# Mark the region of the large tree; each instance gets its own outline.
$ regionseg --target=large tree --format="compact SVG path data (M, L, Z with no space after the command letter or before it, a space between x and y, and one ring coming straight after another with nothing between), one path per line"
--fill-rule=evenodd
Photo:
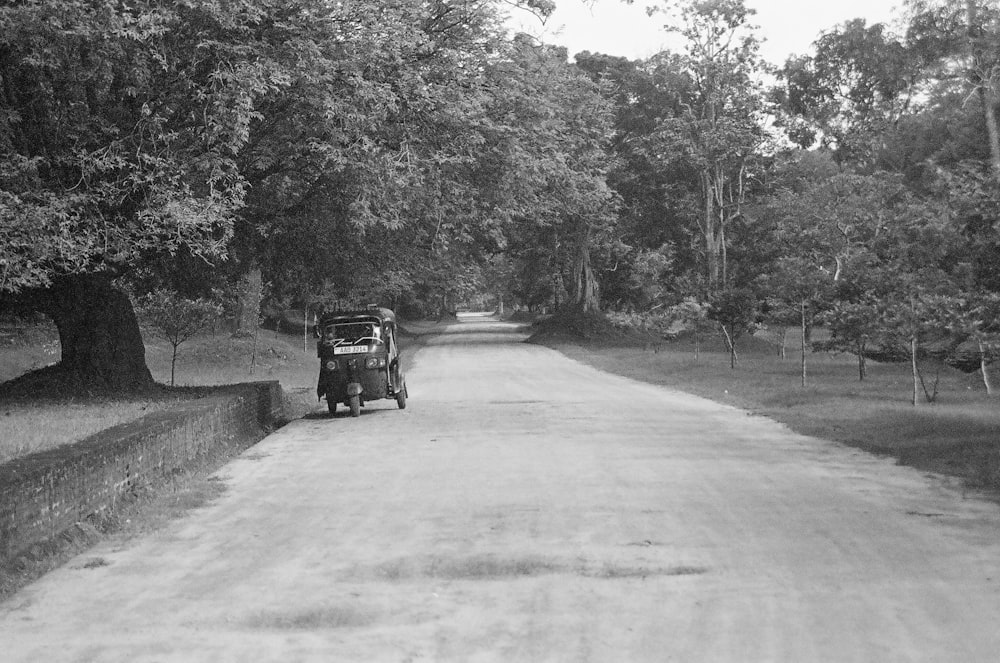
M676 27L667 27L684 38L684 53L672 59L672 65L685 81L686 95L678 113L660 120L648 146L656 160L667 162L680 160L696 173L698 197L691 211L703 241L704 272L709 292L727 285L728 228L741 216L750 184L751 171L766 137L763 129L764 107L759 75L766 67L758 55L759 45L751 19L754 13L742 0L690 0L682 3L665 2L668 8L676 11Z
M971 92L978 102L979 112L988 137L987 143L995 177L1000 181L1000 80L1000 11L995 2L980 0L908 0L906 4L911 13L907 37L911 50L924 66L928 75L939 80L955 83L965 93Z
M155 0L125 4L102 1L83 3L45 0L19 3L0 8L0 178L0 296L6 304L47 313L56 322L62 347L61 369L77 381L94 386L123 389L151 384L138 327L129 300L111 284L116 275L158 253L185 251L209 261L222 257L245 186L234 159L245 143L258 99L280 83L280 73L260 68L253 53L253 33L260 16L250 1L240 11L219 2L168 3Z
M856 163L871 164L876 158L882 135L912 108L912 101L919 83L923 80L921 62L903 40L892 34L883 23L868 25L864 19L855 19L834 27L820 36L815 43L813 54L790 58L778 74L785 84L774 92L783 112L777 118L792 140L805 148L819 144L831 150L838 161L849 166Z
M507 247L507 229L514 220L537 214L551 202L533 186L530 170L544 144L531 141L531 117L515 111L530 73L515 66L525 45L508 40L494 2L394 3L355 17L356 26L335 43L336 53L355 52L348 61L329 58L321 84L309 83L285 123L260 128L276 132L271 141L284 145L287 132L300 133L304 117L311 135L326 134L281 152L283 158L266 160L265 176L247 206L260 221L253 224L268 279L287 300L322 290L326 299L341 301L362 290L370 299L391 301L408 292L440 301L452 284L469 283L468 274ZM526 104L547 103L552 94L542 86ZM307 142L320 143L326 152L303 151ZM318 95L330 98L326 105L308 101ZM330 116L330 103L345 112ZM533 3L542 12L547 3ZM343 10L359 11L354 3Z
M537 259L548 265L548 272L557 293L565 287L571 304L584 312L600 309L599 282L593 261L595 248L607 243L609 229L613 226L618 198L607 184L607 172L614 162L607 148L612 134L611 107L601 96L596 85L579 67L567 63L565 49L536 45L523 36L515 40L511 59L498 66L498 73L518 82L508 88L497 104L508 125L507 161L515 168L508 170L527 204L515 218L509 236L515 250L536 255L525 274L537 279Z
M701 268L702 262L696 249L699 245L699 231L691 218L697 215L698 181L694 166L681 159L661 159L658 151L649 147L663 120L683 115L690 96L690 80L677 64L677 58L667 53L642 61L589 53L577 55L577 64L597 83L602 95L612 103L614 111L614 132L610 144L615 160L608 176L609 185L622 197L616 229L618 244L610 269L604 273L605 297L621 306L647 306L660 304L677 295L674 285L678 276ZM654 302L646 296L653 288L660 293ZM661 262L664 269L654 269L655 275L646 268Z
M481 205L485 131L477 126L486 94L483 71L504 45L497 3L401 0L318 4L304 0L214 0L75 3L40 1L20 3L0 9L0 160L0 292L4 305L45 312L57 322L62 343L61 369L87 385L125 389L151 383L130 301L113 287L115 277L164 264L163 256L219 263L229 252L244 271L268 263L282 268L266 276L289 286L298 276L321 274L334 265L368 283L389 282L396 293L414 273L428 273L429 260L452 264L455 246L500 236L484 222L493 204ZM366 252L405 270L357 269ZM545 14L553 8L547 0L522 0L516 3ZM303 291L327 287L330 278L317 278ZM288 250L280 257L271 250L279 242Z

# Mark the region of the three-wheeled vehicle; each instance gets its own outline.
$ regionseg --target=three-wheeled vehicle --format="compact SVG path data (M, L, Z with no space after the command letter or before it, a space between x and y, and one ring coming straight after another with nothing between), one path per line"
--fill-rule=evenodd
M338 404L342 403L350 409L351 415L357 417L366 401L388 398L395 399L399 409L405 408L407 393L404 375L401 368L395 314L389 309L372 306L365 310L327 313L320 318L315 332L318 338L317 351L321 363L317 391L318 398L326 397L329 413L334 414Z

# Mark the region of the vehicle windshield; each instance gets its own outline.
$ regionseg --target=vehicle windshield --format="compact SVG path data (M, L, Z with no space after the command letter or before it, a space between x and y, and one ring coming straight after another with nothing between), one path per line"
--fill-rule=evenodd
M323 340L324 344L339 345L345 344L350 345L373 342L378 343L382 342L380 325L372 322L353 322L328 325L323 331Z

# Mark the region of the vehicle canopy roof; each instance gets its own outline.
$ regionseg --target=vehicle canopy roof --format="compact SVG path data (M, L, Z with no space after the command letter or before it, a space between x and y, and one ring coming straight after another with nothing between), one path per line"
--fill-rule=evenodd
M394 313L391 309L373 306L366 309L353 310L347 311L337 311L324 313L320 318L319 324L322 326L333 324L345 323L363 321L377 321L381 324L389 323L395 325L396 321L396 317Z

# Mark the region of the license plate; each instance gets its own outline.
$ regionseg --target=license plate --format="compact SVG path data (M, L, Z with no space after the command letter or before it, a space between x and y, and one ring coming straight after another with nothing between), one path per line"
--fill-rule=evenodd
M368 352L368 346L339 346L334 348L334 355L351 354L363 354Z

